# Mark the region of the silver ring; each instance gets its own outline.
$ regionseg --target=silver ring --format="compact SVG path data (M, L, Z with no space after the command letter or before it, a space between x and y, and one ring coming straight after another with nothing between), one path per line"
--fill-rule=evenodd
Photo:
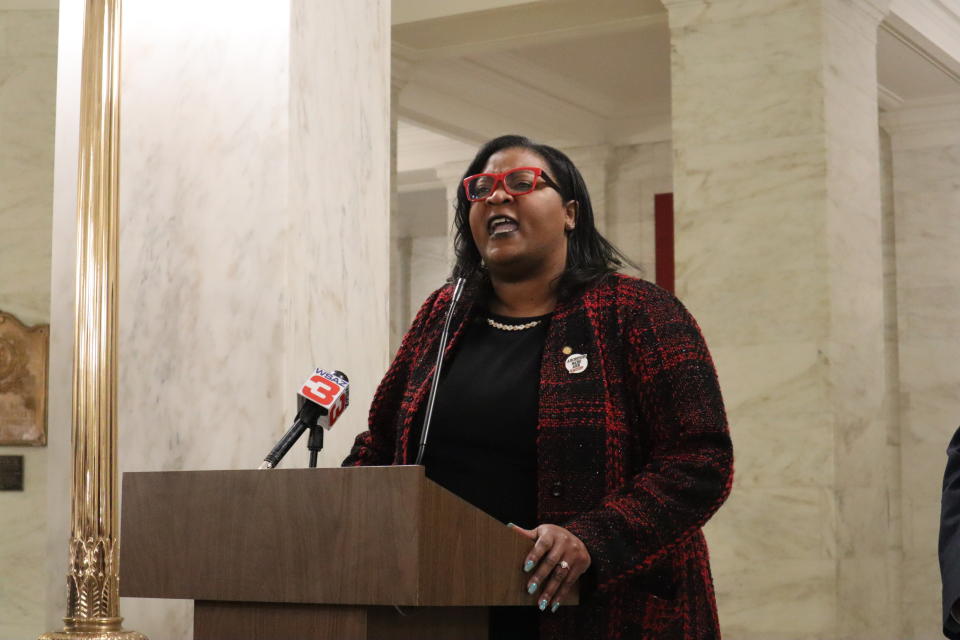
M559 563L559 567L564 570L569 569L569 564L564 560Z

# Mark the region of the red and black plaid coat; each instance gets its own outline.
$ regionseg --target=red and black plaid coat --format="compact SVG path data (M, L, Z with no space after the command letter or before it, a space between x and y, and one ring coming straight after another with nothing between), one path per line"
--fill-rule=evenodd
M592 556L592 567L581 579L581 605L541 615L542 640L638 638L664 640L706 640L720 637L706 543L701 528L729 494L732 478L732 450L721 395L712 361L695 320L671 294L648 282L615 273L571 300L559 304L552 317L542 357L537 447L539 522L559 524L581 538ZM344 465L387 465L410 459L417 443L408 441L412 423L428 392L442 325L453 287L447 286L432 294L420 310L375 395L370 412L370 430L360 434ZM449 349L453 349L477 309L466 293L454 316ZM564 346L588 357L587 370L574 374L566 371Z

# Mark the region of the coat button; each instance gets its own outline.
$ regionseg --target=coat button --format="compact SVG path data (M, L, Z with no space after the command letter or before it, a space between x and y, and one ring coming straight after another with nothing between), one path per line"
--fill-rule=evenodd
M555 481L552 486L552 497L560 497L562 493L562 485L560 481Z

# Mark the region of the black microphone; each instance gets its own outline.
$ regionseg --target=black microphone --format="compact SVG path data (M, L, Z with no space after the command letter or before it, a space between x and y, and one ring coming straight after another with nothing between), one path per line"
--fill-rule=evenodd
M304 384L297 395L301 403L293 424L265 458L259 469L270 469L276 466L306 429L319 426L329 430L349 404L348 377L340 371L329 372L318 368ZM318 439L322 448L322 434ZM316 443L317 437L311 438ZM310 458L315 461L315 454Z
M442 331L431 387L422 428L418 452L415 464L421 465L426 448L429 430L433 412L436 394L439 382L444 353L448 339L449 330L454 310L463 291L465 279L461 277L457 279Z

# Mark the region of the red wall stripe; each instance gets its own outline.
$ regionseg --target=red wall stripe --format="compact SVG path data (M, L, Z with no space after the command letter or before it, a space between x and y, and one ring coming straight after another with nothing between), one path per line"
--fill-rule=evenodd
M674 231L674 216L673 193L655 194L655 272L656 284L671 292L675 292Z

